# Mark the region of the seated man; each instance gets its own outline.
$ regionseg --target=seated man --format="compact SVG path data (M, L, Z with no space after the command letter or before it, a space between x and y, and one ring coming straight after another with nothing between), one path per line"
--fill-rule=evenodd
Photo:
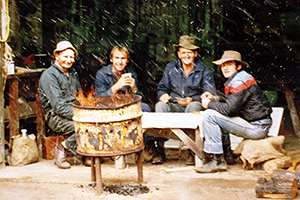
M207 92L201 95L203 108L209 108L203 112L204 145L203 151L211 156L212 160L200 167L195 169L198 173L208 173L227 170L227 165L224 159L222 144L222 135L224 135L226 139L225 143L230 143L229 137L229 133L248 139L260 139L268 137L268 131L272 124L272 120L270 115L272 111L271 105L266 96L257 84L254 78L250 74L243 70L243 68L248 67L248 63L241 60L241 55L238 51L229 51L225 51L221 59L213 62L215 64L220 66L224 77L228 79L225 85L225 92L226 96L222 98Z
M179 59L176 61L171 62L167 65L162 78L158 85L157 94L159 101L155 107L156 112L191 112L204 110L203 109L200 96L205 92L209 92L213 94L216 94L215 84L212 71L207 66L203 64L197 56L199 47L195 45L195 37L185 35L180 37L179 44L174 46L174 51L176 52ZM186 164L194 164L194 157L190 151L189 157L186 161Z
M71 167L69 163L66 161L65 154L66 149L68 149L75 155L77 155L76 148L77 149L74 122L72 121L73 113L73 109L72 102L76 99L75 95L81 88L78 75L74 68L72 66L78 54L76 50L70 42L66 41L62 41L57 44L56 48L53 52L56 61L46 70L45 70L41 76L38 89L43 107L45 111L45 120L48 126L57 134L69 136L68 139L59 144L55 147L54 151L55 163L59 168L66 169Z
M135 93L139 94L137 86L138 81L136 73L127 67L128 60L130 55L128 49L123 46L115 46L112 50L110 54L110 60L112 64L108 65L109 66L104 67L97 72L94 84L95 90L95 95L100 96L115 94L126 94L126 92L131 93ZM150 152L154 153L155 149L150 149L155 147L153 145L155 138L151 136L144 135L144 140L145 148ZM143 102L141 105L143 112L151 112L151 109L149 105ZM126 76L128 72L130 76ZM151 156L153 155L148 155Z

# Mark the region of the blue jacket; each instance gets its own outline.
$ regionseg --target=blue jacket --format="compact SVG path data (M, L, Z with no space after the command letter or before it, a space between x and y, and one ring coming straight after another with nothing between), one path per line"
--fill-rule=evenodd
M96 77L94 83L95 95L98 96L108 96L112 94L112 92L111 88L118 80L117 75L113 72L112 65L113 64L111 64L107 66L102 68L97 72ZM126 67L125 69L125 73L131 73L133 78L135 79L135 83L137 87L138 84L137 74L130 69ZM120 92L124 94L125 94L126 89L129 93L132 93L130 86L124 86L120 91L119 89L118 93Z
M157 95L158 99L165 93L169 94L172 98L169 102L176 102L176 97L182 97L180 98L188 97L192 97L193 101L197 101L202 102L200 97L202 93L207 91L215 95L216 95L216 91L215 84L212 71L208 67L202 63L198 57L195 60L195 65L191 72L185 77L181 61L179 60L168 63L165 70L162 78L158 85L157 91Z
M40 95L41 102L46 114L51 110L56 114L71 120L73 116L73 109L72 102L76 99L75 95L81 88L78 75L76 71L72 68L68 69L68 77L61 69L61 68L53 63L49 68L42 73L39 83L38 91Z

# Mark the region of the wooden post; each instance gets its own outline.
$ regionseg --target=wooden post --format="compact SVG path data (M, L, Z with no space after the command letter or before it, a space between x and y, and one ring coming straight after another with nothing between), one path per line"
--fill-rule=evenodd
M37 142L39 154L40 158L42 155L42 138L44 138L46 133L46 129L45 126L46 124L44 118L44 110L42 106L42 101L41 103L40 97L38 91L39 77L36 82L36 112L37 120L36 118L37 124Z
M4 143L5 139L4 122L4 97L3 90L4 86L3 77L3 72L2 68L4 64L4 61L3 56L5 52L5 43L3 42L1 42L0 59L0 167L5 166L5 152ZM0 22L2 28L2 13L1 11L0 18ZM1 7L6 5L1 3L1 4L0 10L4 9ZM3 37L5 31L1 29L2 34L1 34ZM1 38L3 38L2 36Z
M5 50L4 49L5 43L1 42L1 50L3 51L0 51L0 88L0 167L5 166L5 148L4 144L5 139L4 122L4 100L3 87L4 87L2 70L3 62L3 55ZM1 15L0 18L1 20Z
M300 137L300 127L298 114L295 106L294 99L294 93L291 91L287 89L285 89L285 94L287 101L290 112L291 117L294 130L296 136L299 137Z
M9 119L10 138L19 134L19 101L18 103L19 95L19 81L16 77L15 79L9 80L9 102L10 120Z

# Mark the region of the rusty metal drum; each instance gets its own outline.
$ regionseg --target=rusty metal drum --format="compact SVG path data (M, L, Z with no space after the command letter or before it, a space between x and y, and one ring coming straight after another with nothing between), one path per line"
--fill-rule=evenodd
M92 107L81 106L78 101L73 102L73 108L74 112L73 119L75 126L77 148L77 152L82 155L89 156L108 156L123 155L140 151L144 148L141 119L142 115L141 104L141 96L137 95L124 95L125 98L131 98L132 101L119 106L111 96L105 96L97 97L98 106Z

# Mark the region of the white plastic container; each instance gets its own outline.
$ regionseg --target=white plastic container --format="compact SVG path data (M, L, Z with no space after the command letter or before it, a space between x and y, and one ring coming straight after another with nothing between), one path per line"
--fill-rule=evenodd
M27 133L27 129L21 129L22 134L22 138L28 138Z
M7 74L9 75L10 74L14 74L15 72L15 70L14 61L7 61Z

